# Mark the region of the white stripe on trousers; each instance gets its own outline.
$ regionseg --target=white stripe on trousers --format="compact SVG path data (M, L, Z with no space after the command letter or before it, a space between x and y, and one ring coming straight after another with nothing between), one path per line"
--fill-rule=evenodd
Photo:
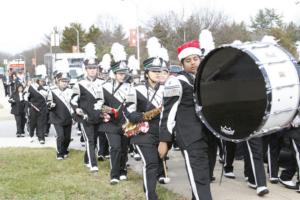
M79 124L81 125L82 132L85 140L87 154L88 156L88 164L92 167L93 167L91 163L91 158L90 153L89 149L90 151L89 142L89 141L85 130L83 124Z
M135 145L144 163L143 170L143 176L145 189L146 191L145 190L146 196L146 200L147 200L149 199L148 194L147 178L146 175L146 162L141 150L140 151L140 147L137 145Z
M296 159L298 167L298 174L300 174L300 155L296 144L293 138L292 141L293 145L296 155Z
M109 147L109 152L110 156L111 156L111 147L109 137L108 138L107 133L105 133L105 136L107 139ZM112 169L112 158L110 157L109 162L110 160L110 169ZM99 143L100 143L100 142L99 141ZM100 147L100 144L99 145Z
M268 148L267 153L268 163L269 177L272 178L273 178L272 175L272 170L271 155L270 148L270 144L268 144Z
M255 166L253 158L253 154L252 153L251 148L248 141L246 141L247 146L248 148L250 159L252 170L255 182L256 187L257 185L257 179L256 175Z
M194 178L193 172L191 167L189 158L187 150L182 151L184 152L185 159L188 172L190 182L192 189L193 192L196 199L197 200L199 200L200 199L198 195L196 184Z

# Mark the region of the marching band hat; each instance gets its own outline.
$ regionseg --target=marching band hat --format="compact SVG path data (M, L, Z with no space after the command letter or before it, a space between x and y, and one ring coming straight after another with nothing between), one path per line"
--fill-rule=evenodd
M167 68L167 64L162 58L158 57L151 57L143 61L144 70L149 71L161 71L166 68Z
M122 60L122 61L117 62L111 65L111 69L114 73L121 72L128 72L129 70L127 63L127 62L126 60Z

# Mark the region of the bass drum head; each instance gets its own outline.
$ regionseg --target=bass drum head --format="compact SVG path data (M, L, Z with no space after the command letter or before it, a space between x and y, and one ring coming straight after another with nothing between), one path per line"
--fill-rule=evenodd
M201 119L212 132L223 139L235 142L241 141L246 139L256 130L260 127L267 108L267 102L266 84L262 73L255 62L254 57L236 48L230 47L222 47L214 50L207 55L201 63L196 76L195 87L197 102L202 108L199 115Z

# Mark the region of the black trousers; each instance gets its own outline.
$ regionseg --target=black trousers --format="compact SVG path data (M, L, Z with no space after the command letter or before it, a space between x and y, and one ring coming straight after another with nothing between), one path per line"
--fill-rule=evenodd
M30 108L30 116L29 114L30 120L30 137L33 137L35 129L36 129L36 134L39 140L45 140L44 131L45 124L47 123L47 112L43 109L38 112L32 108ZM45 108L46 110L46 106L45 104Z
M233 163L234 161L236 148L237 144L233 142L227 141L223 141L224 145L224 169L225 173L232 172L233 172Z
M143 182L146 199L151 200L157 200L158 198L156 191L156 188L157 180L161 175L163 168L163 163L162 161L159 157L158 150L158 146L154 144L135 144L135 146L141 156L142 159L144 164L143 169Z
M120 175L127 175L127 169L126 164L128 160L128 156L127 152L128 148L128 139L122 133L116 134L118 133L107 133L106 135L108 140L110 157L111 171L110 173L111 179L116 178L114 179L119 179Z
M292 179L296 172L298 172L297 181L300 182L300 139L300 128L296 128L294 129L288 130L286 133L286 137L288 137L290 144L290 148L293 154L293 158L287 164L287 168L281 172L280 178L285 181L287 181L292 180Z
M244 157L245 165L245 176L248 177L248 181L253 184L254 184L258 187L262 186L266 186L266 176L264 167L263 156L263 151L262 138L253 138L249 140L244 142L243 142L245 153Z
M5 84L4 85L5 96L9 96L9 86Z
M284 132L277 132L272 134L264 136L263 139L264 151L263 151L265 156L266 153L267 157L268 167L269 177L272 178L278 178L279 164L279 159L280 151L282 147L281 145L283 144L283 136Z
M85 121L83 121L82 124L82 131L83 135L86 145L86 149L84 157L84 163L89 164L93 167L96 166L97 166L97 161L95 152L96 142L97 132L99 125L100 124L92 124L88 123Z
M69 146L71 139L71 134L72 124L68 125L64 125L54 124L54 127L56 131L57 137L56 139L57 143L57 156L62 156L62 157L67 154L67 150Z
M104 156L109 155L109 147L107 138L105 133L103 132L98 132L97 142L98 156Z
M216 162L217 151L218 147L218 141L219 139L215 137L216 136L211 133L209 133L207 134L208 140L208 155L209 161L210 173L210 177L211 177L215 176L213 175Z
M208 155L208 144L206 138L203 138L189 145L188 147L182 148L182 153L184 157L185 161L185 164L188 175L189 180L192 190L192 192L193 200L211 200L212 198L210 188L210 171Z
M19 115L14 115L15 117L16 125L17 129L17 133L15 134L23 134L25 133L24 128L25 128L26 120L25 113L23 113Z

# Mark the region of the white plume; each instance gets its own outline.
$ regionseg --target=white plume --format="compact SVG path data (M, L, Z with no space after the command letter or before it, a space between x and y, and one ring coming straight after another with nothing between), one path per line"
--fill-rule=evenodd
M148 39L146 47L148 51L148 56L151 57L160 57L161 47L161 45L159 41L156 37L152 37Z
M91 42L89 43L83 47L83 48L85 52L85 59L93 59L97 58L96 54L96 51L95 44Z
M124 60L126 60L126 55L127 55L125 51L124 46L118 43L113 43L111 49L111 53L113 56L114 61L117 62Z
M132 69L132 72L133 74L137 74L137 70L138 70L140 69L138 61L135 57L135 55L130 55L132 56L129 56L128 62L128 66L131 71Z
M243 43L239 40L235 40L230 44L235 45L239 45Z
M298 55L298 60L300 60L300 41L297 41L296 44L296 48Z
M276 40L276 38L274 36L266 35L264 36L263 37L261 41L266 43L277 44L279 40Z
M54 66L54 71L60 72L67 73L70 71L69 67L69 63L67 59L61 59L63 60L59 60L55 61Z
M100 65L102 68L104 72L108 72L110 68L112 59L110 55L111 54L104 54L102 58L102 60L100 64Z
M203 29L199 35L200 48L203 49L204 49L204 55L207 55L211 50L215 49L215 45L212 34L209 30L205 29Z
M47 73L46 65L42 64L43 65L37 65L35 68L35 75L41 75L44 79L46 77Z
M169 57L167 49L163 47L161 47L160 50L160 56L164 61L168 62L169 61Z

